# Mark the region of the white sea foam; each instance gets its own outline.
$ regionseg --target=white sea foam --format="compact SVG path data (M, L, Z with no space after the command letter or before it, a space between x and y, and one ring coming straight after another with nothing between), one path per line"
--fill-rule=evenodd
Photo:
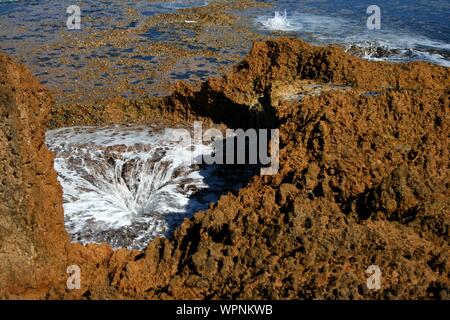
M276 11L273 17L266 18L262 18L260 21L261 24L269 30L274 31L278 30L281 31L291 31L298 30L297 26L292 25L290 20L287 17L287 12L285 9L284 13L279 13L281 12Z
M450 67L450 44L439 42L423 37L415 37L405 34L396 34L386 31L374 34L369 33L360 35L346 37L343 42L346 50L355 53L366 59L373 60L384 60L396 62L421 60Z
M59 181L62 186L66 228L74 240L84 243L95 242L109 242L115 247L143 248L149 240L157 236L165 236L186 217L200 209L205 209L211 201L216 201L225 188L227 182L215 175L215 167L201 168L191 164L191 159L212 151L210 145L181 144L169 141L165 135L163 128L156 126L110 126L105 128L85 127L64 128L48 131L46 135L46 143L55 153L55 168L59 175Z
M298 31L304 33L315 33L318 35L323 34L323 36L328 36L339 31L347 21L344 19L319 15L301 13L289 14L285 9L283 13L277 11L274 16L263 15L256 18L258 25L270 31Z

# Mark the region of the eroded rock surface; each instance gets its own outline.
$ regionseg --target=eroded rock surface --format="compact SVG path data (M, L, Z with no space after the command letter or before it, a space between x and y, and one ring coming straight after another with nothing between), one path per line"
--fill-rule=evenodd
M60 282L64 276L59 268L65 264L66 255L64 247L68 239L64 229L61 199L61 189L56 179L56 173L53 168L52 155L47 149L44 143L45 122L47 122L52 101L48 93L31 74L22 66L15 63L5 55L0 54L0 296L11 297L31 289L41 296L48 292L55 281Z
M47 274L53 285L45 292L36 290L36 278L27 278L14 284L13 288L21 288L21 296L61 298L254 298L292 299L297 298L379 299L418 298L449 299L449 146L449 107L450 69L422 63L396 64L368 62L353 57L334 47L314 47L297 40L279 39L255 44L248 57L229 74L195 86L179 83L173 95L164 99L147 101L106 102L94 109L88 106L55 110L53 126L110 122L146 122L169 113L173 120L191 120L205 117L232 127L276 127L280 129L280 170L276 176L256 177L237 194L224 196L207 210L184 222L171 239L156 239L143 251L111 250L109 246L67 244L62 222L61 197L51 165L51 158L43 144L43 132L48 110L48 98L40 86L25 87L31 81L24 70L15 77L11 69L23 70L2 56L0 65L2 77L1 102L2 144L1 227L3 264L8 268L0 276L8 281L22 273L23 261L32 261L31 243L35 246L43 260L55 261L55 265L74 263L82 266L82 290L66 290L65 285L65 269L52 268ZM378 291L367 290L365 270L374 263L382 270L382 289ZM50 234L55 234L62 243L45 243ZM12 290L10 285L0 290L7 297ZM54 245L51 255L44 249ZM46 264L36 259L35 264L41 267Z

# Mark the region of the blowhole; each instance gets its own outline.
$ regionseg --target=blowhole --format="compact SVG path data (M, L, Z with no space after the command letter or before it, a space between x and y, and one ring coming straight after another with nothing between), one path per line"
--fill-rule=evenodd
M185 218L190 218L195 212L207 209L211 203L217 202L221 195L230 192L236 192L247 184L251 177L259 173L256 165L234 166L196 164L191 161L200 155L211 153L211 144L201 143L181 144L166 138L164 125L116 125L97 127L80 126L49 130L46 134L46 142L49 148L56 155L54 164L63 192L63 203L65 227L72 240L81 243L108 243L114 248L143 249L154 237L169 237Z

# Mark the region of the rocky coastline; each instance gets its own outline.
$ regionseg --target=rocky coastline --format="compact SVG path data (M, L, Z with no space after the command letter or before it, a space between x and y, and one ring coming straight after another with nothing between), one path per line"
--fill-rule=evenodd
M112 99L81 105L54 106L50 93L27 69L4 54L0 56L0 298L43 299L435 299L449 299L449 230L450 216L449 117L450 69L422 62L396 64L364 61L335 46L319 47L289 37L254 42L251 52L227 74L197 83L178 82L168 96L138 100ZM170 239L156 238L143 251L122 249L114 250L107 244L82 245L70 242L64 227L62 193L53 164L53 156L44 143L45 129L77 125L97 125L117 123L149 123L163 119L172 123L184 123L199 120L231 127L279 128L280 132L280 171L274 176L256 176L236 194L225 195L208 209L183 222ZM82 269L82 286L80 290L68 290L66 268L74 263ZM366 268L375 264L382 270L382 290L368 290Z

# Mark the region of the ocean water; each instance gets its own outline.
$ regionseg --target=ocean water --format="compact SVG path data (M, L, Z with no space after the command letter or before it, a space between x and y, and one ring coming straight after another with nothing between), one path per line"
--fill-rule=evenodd
M334 0L308 1L282 0L280 1L262 1L272 3L274 13L261 10L249 10L248 15L255 16L255 27L266 33L285 33L318 44L340 44L353 53L367 59L395 61L411 61L422 60L450 67L450 1L444 0L432 0L428 1L414 0L392 1L357 1ZM367 29L367 20L372 13L367 13L368 7L375 4L380 8L380 29L371 30Z

